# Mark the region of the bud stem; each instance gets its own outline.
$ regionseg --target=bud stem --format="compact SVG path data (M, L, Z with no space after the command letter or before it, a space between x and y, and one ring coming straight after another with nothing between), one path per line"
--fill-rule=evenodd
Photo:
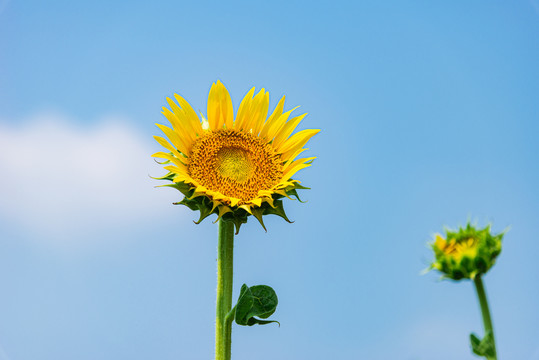
M494 332L490 312L486 295L481 276L482 275L478 274L474 277L474 283L476 290L481 310L483 321L485 334L490 331L492 335L492 339L494 348L494 354L492 358L489 358L489 360L497 360L497 355L494 337Z

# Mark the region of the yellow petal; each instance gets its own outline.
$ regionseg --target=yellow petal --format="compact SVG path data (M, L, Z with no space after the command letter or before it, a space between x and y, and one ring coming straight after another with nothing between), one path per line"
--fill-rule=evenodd
M295 184L293 183L297 181L295 180L287 181L281 180L281 182L280 182L273 187L272 190L279 189L283 189L289 186L291 186ZM298 182L299 184L299 181Z
M268 131L266 139L270 141L275 138L275 137L279 132L283 126L287 121L292 111L293 111L299 107L300 106L298 106L280 115L269 128Z
M177 183L178 180L183 181L188 180L189 178L189 176L182 172L182 170L175 166L165 166L164 169L176 174L175 178L174 178Z
M298 171L311 165L305 162L316 159L314 158L316 157L312 157L310 158L304 158L296 160L289 165L286 169L283 169L284 174L281 181L285 181L289 179Z
M171 180L174 182L187 182L191 180L190 177L183 175L178 174Z
M275 194L276 193L283 196L288 198L291 199L289 195L287 194L285 190L279 189L281 190L275 190Z
M281 158L286 161L283 167L283 168L287 168L294 159L301 153L306 150L308 150L308 148L301 148L303 149L299 149L294 153L290 156L287 158L286 159L283 155Z
M243 127L244 131L251 132L256 135L253 130L257 121L258 123L266 98L269 105L269 95L266 95L265 89L263 87L255 97L254 97L250 103L250 106L244 116L245 119L243 123ZM266 116L267 114L267 104L266 106Z
M181 126L178 114L174 113L174 110L172 111L165 107L162 107L162 113L169 121L172 125L175 130ZM167 96L167 101L171 100L168 97Z
M177 100L181 107L185 116L185 120L189 127L194 130L195 135L202 136L203 132L200 121L196 113L190 105L184 98L177 94L174 94L175 99Z
M273 144L274 148L278 149L285 140L289 137L300 122L307 114L306 113L299 116L293 118L288 121L282 128L275 137Z
M287 172L290 169L301 163L303 163L311 161L317 158L315 157L307 157L309 158L304 158L298 159L292 162L287 166L283 167L283 172ZM286 180L288 180L287 178Z
M190 151L190 149L186 146L184 142L178 135L178 134L171 129L166 126L160 124L156 124L163 132L177 149L182 153L187 156L189 155Z
M221 87L221 95L220 99L221 105L221 114L224 115L224 123L227 129L233 129L234 115L232 101L229 93L225 86L218 80L217 85Z
M188 127L188 125L184 119L183 121L184 115L180 113L180 117L175 113L164 107L162 113L169 121L173 126L174 130L178 132L178 134L183 140L189 150L196 137L195 136L192 129ZM179 111L182 112L181 108Z
M210 90L208 98L207 111L207 117L210 130L217 130L222 128L224 123L224 117L221 113L221 108L220 93L221 91L220 87L213 83Z
M446 246L447 242L446 241L440 234L436 234L434 246L441 250L443 250Z
M267 197L272 195L274 193L270 190L259 190L257 194L258 197Z
M181 129L181 136L187 140L191 143L195 141L196 135L193 127L190 122L187 118L185 111L176 104L171 98L167 97L166 99L168 103L171 108L175 118L177 119L177 123L172 123L172 121L167 114L165 114L175 129ZM171 112L163 106L163 113Z
M274 204L274 200L272 197L268 197L263 199L273 208L275 208Z
M249 111L251 105L250 105L255 90L254 86L245 96L242 100L239 106L238 111L234 125L234 129L238 130L239 131L243 128L246 116L246 115Z
M260 137L263 138L267 137L268 131L269 129L274 123L281 115L284 107L285 97L286 96L283 96L268 119L264 124L260 132Z
M248 212L250 214L252 214L251 207L250 205L244 204L242 205L240 205L239 208L241 208Z
M181 169L187 173L187 169L186 165L188 161L183 162L182 160L175 157L171 154L162 152L158 152L150 156L154 157L169 160ZM186 160L188 159L184 158L182 158Z
M172 111L163 106L163 113L171 123L175 130L180 132L180 136L187 142L191 145L196 139L196 135L194 130L190 123L184 110L177 105L171 98L167 97L167 101L172 109Z
M266 119L268 113L269 103L269 92L266 92L261 100L259 105L253 110L251 115L253 119L251 125L253 135L257 136L262 128Z
M173 155L179 159L182 158L184 158L184 156L180 154L176 148L170 144L162 137L158 136L154 136L154 138L160 145L164 147L171 152L172 152Z
M214 199L219 200L227 199L227 197L221 193L217 191L216 192L212 192L212 194L211 194Z
M304 168L311 166L311 164L301 164L297 166L288 171L283 177L283 179L290 179L295 173Z
M297 150L302 148L313 136L317 134L321 130L315 129L306 129L308 130L303 130L295 134L285 141L277 151L282 154L282 158L285 159L292 154Z

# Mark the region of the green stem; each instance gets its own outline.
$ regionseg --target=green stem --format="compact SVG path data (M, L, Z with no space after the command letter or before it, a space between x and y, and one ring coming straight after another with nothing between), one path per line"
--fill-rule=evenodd
M216 313L216 351L215 360L231 360L231 321L227 321L226 317L232 307L233 262L234 230L234 224L229 221L225 221L221 219L219 222L218 245L217 272L217 290Z
M480 273L474 277L474 282L481 310L483 321L485 333L491 332L494 349L494 356L490 360L497 360L496 345L495 347L494 332L490 312L486 295L481 276Z

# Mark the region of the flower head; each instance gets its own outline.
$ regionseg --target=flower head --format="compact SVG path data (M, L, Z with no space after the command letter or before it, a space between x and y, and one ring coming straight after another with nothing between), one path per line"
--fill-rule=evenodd
M307 189L291 178L296 172L311 165L314 157L298 158L308 140L321 130L303 130L291 135L306 114L290 118L291 110L284 112L284 96L268 118L269 93L262 89L255 96L253 87L240 103L235 119L231 99L227 90L219 80L210 89L207 108L207 118L200 119L186 100L175 93L176 102L167 97L171 110L163 106L163 113L170 122L173 128L157 124L169 140L159 136L154 137L168 152L156 152L153 157L165 159L167 174L159 179L173 181L169 185L181 191L185 197L180 203L200 212L198 223L211 214L216 213L219 219L234 221L237 232L249 215L255 216L264 228L262 216L268 214L276 214L288 221L282 205L282 198L294 196L299 199L296 189Z
M496 257L501 253L501 243L504 233L493 235L490 231L490 225L482 229L477 229L469 223L465 228L460 227L457 231L446 230L445 237L436 233L434 242L430 244L435 254L435 260L430 267L438 270L444 274L443 277L458 280L465 278L473 279L476 275L485 273L494 265Z

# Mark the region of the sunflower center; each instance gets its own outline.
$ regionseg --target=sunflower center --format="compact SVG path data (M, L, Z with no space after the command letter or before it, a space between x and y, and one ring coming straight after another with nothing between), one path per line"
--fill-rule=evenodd
M222 148L218 152L216 162L217 168L217 172L222 176L238 182L243 183L250 178L254 169L254 165L251 159L249 152L239 148Z
M243 204L257 197L260 190L268 190L278 183L282 177L282 163L280 157L270 144L249 133L235 131L235 130L224 129L210 132L197 140L193 146L190 156L190 162L188 168L189 175L200 184L209 190L221 193L225 196L223 202L230 203L230 198L237 198L241 200L239 204Z

